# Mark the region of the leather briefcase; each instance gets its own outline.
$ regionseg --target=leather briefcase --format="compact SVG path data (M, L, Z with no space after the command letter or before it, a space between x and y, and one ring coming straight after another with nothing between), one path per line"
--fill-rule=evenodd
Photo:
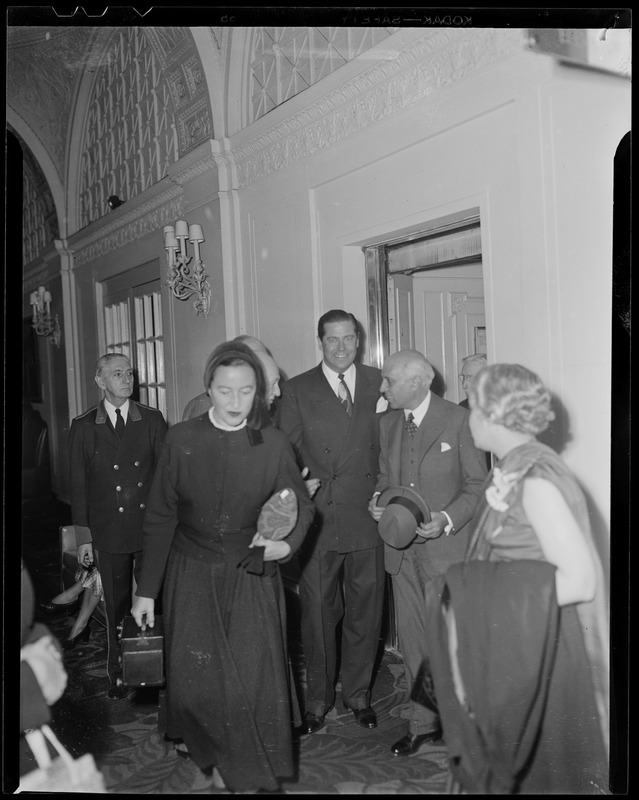
M153 629L148 627L143 631L137 624L132 616L124 617L121 635L122 673L122 681L125 686L135 687L148 686L163 686L165 681L164 664L164 636L162 615L156 615Z

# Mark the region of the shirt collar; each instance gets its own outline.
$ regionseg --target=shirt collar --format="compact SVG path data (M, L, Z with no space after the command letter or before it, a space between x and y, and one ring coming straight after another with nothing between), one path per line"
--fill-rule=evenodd
M105 398L104 399L104 406L109 418L114 426L116 422L116 407ZM123 419L126 423L128 416L130 402L128 398L119 408Z
M404 409L405 418L407 419L409 413L413 413L413 422L419 427L427 412L429 407L431 396L430 389L423 401L414 409Z
M230 426L223 422L219 421L214 418L214 407L211 407L208 412L209 419L213 426L221 430L232 432L240 430L246 427L247 419L245 418L242 423L236 426Z
M324 376L325 376L334 392L337 394L340 381L338 376L340 375L325 364L324 360L321 363ZM344 379L351 393L351 397L354 398L356 375L356 368L353 362L344 373Z

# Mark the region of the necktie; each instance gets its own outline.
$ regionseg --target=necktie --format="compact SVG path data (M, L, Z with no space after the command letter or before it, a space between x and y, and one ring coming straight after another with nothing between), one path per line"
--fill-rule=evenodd
M339 374L339 398L349 417L352 417L352 411L353 403L351 395L347 385L346 384L344 378L344 374Z
M119 408L116 408L116 419L115 430L120 438L124 435L125 427L125 423Z
M416 432L418 428L414 421L414 415L410 411L405 421L404 426L406 430L412 438Z

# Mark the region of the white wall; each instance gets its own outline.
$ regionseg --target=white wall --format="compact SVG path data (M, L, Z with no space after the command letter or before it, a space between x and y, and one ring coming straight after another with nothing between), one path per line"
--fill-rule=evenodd
M314 333L318 316L329 308L342 307L356 314L366 325L368 307L361 245L381 236L400 233L473 206L480 207L489 359L520 362L538 372L563 403L567 414L559 421L558 440L571 436L564 453L590 498L595 526L606 528L609 512L611 226L612 218L612 161L617 144L630 127L629 82L625 78L557 65L551 57L512 51L425 98L420 99L332 144L320 147L240 189L238 226L241 231L241 256L237 258L244 282L246 318L290 376L309 368L320 360Z

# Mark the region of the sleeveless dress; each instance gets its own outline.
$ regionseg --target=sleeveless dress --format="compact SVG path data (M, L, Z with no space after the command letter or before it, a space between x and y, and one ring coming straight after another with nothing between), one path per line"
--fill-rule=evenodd
M592 539L585 497L576 480L562 460L551 448L534 440L512 450L494 466L477 510L465 562L474 560L499 562L546 561L539 541L524 512L522 500L525 477L543 478L558 488L573 514L589 546L598 574L598 587L594 601L564 606L559 609L559 625L546 702L537 743L521 777L518 793L607 793L608 777L608 629L602 567Z

